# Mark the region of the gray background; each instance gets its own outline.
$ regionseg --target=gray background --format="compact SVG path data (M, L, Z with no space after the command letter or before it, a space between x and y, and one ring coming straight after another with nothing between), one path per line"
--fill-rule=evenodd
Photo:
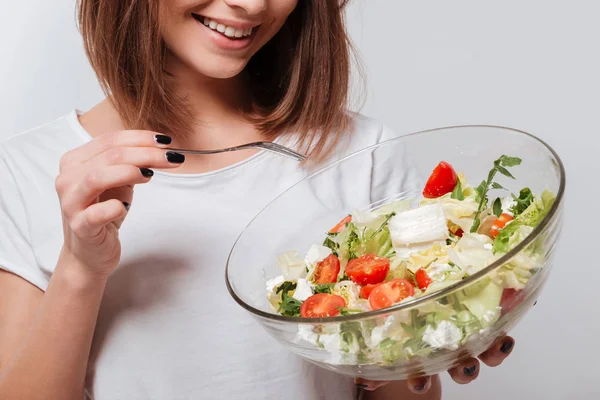
M600 264L597 254L599 193L598 174L600 94L600 2L596 0L421 1L377 0L354 0L348 14L351 33L365 64L368 80L367 100L361 111L382 120L400 133L456 124L498 124L526 130L538 135L557 150L566 165L568 177L566 219L555 270L538 304L514 332L517 342L515 352L501 367L491 370L485 367L477 381L467 386L454 385L445 376L445 399L600 399L600 346ZM87 109L102 98L93 73L87 64L76 28L73 0L0 1L0 139L58 117L74 108Z

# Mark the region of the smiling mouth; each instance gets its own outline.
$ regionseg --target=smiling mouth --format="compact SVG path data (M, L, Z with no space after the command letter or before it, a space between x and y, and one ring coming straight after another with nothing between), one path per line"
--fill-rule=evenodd
M201 23L209 29L221 34L231 40L239 40L246 39L252 36L260 27L260 25L255 27L249 28L238 28L225 25L219 22L206 17L202 16L198 14L191 14L197 21Z

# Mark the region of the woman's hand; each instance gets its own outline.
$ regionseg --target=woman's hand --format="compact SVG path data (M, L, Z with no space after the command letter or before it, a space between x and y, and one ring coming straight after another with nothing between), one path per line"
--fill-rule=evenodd
M505 336L496 340L490 348L476 358L471 358L464 360L456 367L448 371L451 377L456 383L463 384L468 384L478 377L480 370L480 361L490 367L495 367L500 365L511 353L515 343L514 339L509 336ZM415 394L424 394L428 392L432 384L432 377L428 376L403 381L408 385L408 389ZM368 391L374 391L379 388L390 384L390 382L384 381L373 381L357 378L355 381L356 385Z
M60 162L60 170L56 182L56 188L59 198L62 212L64 239L61 258L68 260L71 264L83 267L83 271L94 276L105 278L112 272L120 260L121 250L118 232L132 202L134 185L148 183L153 175L151 168L177 168L186 158L180 154L166 151L162 148L171 143L171 137L147 131L121 131L100 136L82 146L64 154Z

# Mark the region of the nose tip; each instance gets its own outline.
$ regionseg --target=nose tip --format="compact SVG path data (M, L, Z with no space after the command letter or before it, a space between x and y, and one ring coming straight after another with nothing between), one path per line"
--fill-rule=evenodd
M264 12L267 8L266 0L226 0L225 2L232 7L239 8L245 10L248 14L252 15L256 15Z

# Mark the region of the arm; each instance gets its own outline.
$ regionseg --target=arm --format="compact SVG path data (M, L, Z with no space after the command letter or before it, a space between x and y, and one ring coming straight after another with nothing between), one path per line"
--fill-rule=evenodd
M34 400L38 399L79 400L83 397L87 366L98 313L108 277L119 263L121 252L118 230L126 217L133 199L133 186L150 182L153 172L149 168L177 168L184 160L183 156L167 153L162 149L168 137L145 131L122 131L101 136L63 155L60 164L60 172L55 182L62 213L64 241L62 251L46 292L41 291L21 278L6 272L0 274L0 399L5 400ZM11 246L10 237L26 237L27 231L12 221L26 218L22 207L17 183L6 164L0 171L0 216L4 228L12 225L13 236L7 228L2 237L0 251L12 254L12 260L6 264L18 264L22 268L36 269L36 261L28 240L21 240L18 247Z
M0 273L0 324L3 328L0 334L0 397L7 400L18 399L81 399L83 394L86 370L98 311L106 281L88 278L71 262L63 258L59 262L45 294L21 278L5 272Z

